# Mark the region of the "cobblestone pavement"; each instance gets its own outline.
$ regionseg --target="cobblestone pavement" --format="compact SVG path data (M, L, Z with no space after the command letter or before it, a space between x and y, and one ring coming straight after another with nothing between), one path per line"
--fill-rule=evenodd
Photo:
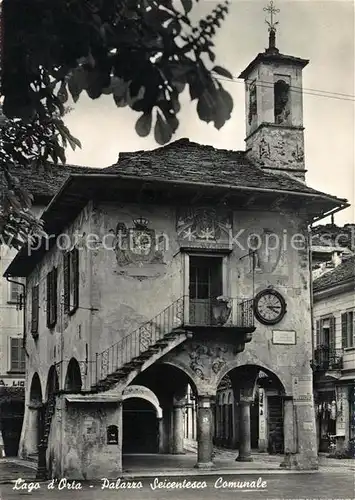
M118 483L111 481L112 489L108 488L102 489L102 482L90 483L69 482L73 489L69 489L67 485L55 483L53 489L49 488L50 483L33 483L37 489L28 493L29 483L27 489L15 489L13 484L0 485L0 500L22 500L26 497L32 500L62 499L81 500L115 500L119 499L136 500L187 500L191 499L206 500L227 500L236 498L240 500L303 499L321 500L354 499L354 476L339 469L331 474L321 472L298 474L285 473L281 474L262 472L258 474L232 475L225 476L218 474L206 476L183 476L175 477L163 476L148 478L134 478L135 489L131 480L131 488L127 488L128 484L128 478ZM80 485L82 489L75 489Z

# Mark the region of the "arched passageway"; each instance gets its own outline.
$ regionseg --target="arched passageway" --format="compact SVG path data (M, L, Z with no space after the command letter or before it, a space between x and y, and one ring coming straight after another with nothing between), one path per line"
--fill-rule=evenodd
M174 455L184 453L185 440L196 435L196 389L190 377L182 370L172 365L160 363L152 366L138 375L126 389L123 394L123 454L142 453L169 454ZM141 387L153 395L150 401L141 397L131 397L125 400L125 395L133 387ZM132 457L123 457L124 466L132 464ZM152 398L156 398L156 405Z
M159 449L159 421L156 409L152 403L142 398L130 398L123 401L123 444L122 446L124 454L135 453L158 453Z
M219 446L239 450L239 459L247 461L251 459L251 449L274 454L284 452L284 389L283 385L277 376L269 370L256 365L245 365L230 370L222 379L217 389L215 413L214 443Z
M76 393L81 391L82 387L82 382L80 369L78 361L74 358L71 358L68 365L67 370L65 381L65 390L69 392Z

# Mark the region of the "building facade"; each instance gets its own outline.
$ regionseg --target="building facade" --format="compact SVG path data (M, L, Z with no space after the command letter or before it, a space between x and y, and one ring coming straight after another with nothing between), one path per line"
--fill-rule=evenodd
M8 281L2 275L17 252L4 245L0 245L0 268L1 272L0 285L0 440L1 456L17 456L21 432L24 410L25 380L25 352L23 348L23 318L24 310L23 305L24 287L16 283Z
M251 409L257 390L261 400L265 392L277 398L278 414L275 431L286 455L285 466L308 470L317 468L317 449L311 366L312 338L310 269L308 223L346 205L346 201L316 191L305 185L301 93L292 94L292 85L299 87L306 60L280 54L271 36L269 48L254 59L242 75L246 84L247 152L219 150L182 139L156 150L122 155L118 163L98 173L70 176L42 215L49 238L29 254L21 249L5 273L26 278L26 310L25 343L29 355L26 374L25 415L20 447L22 457L39 451L39 477L95 478L119 476L126 452L183 453L187 410L194 422L186 431L197 438L197 468L213 468L213 438L220 435L227 412L218 408L218 387L228 379L238 413L238 461L251 461ZM270 83L265 91L264 80Z
M315 402L318 446L320 451L328 451L331 435L335 442L337 451L354 450L352 443L355 438L355 408L354 404L355 382L355 258L350 256L346 258L333 269L318 277L314 282L314 376Z

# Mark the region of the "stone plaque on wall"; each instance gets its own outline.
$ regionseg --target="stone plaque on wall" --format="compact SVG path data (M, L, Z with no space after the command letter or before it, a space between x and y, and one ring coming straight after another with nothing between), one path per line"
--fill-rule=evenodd
M296 343L296 332L292 330L273 330L272 333L272 340L273 344L284 345L295 345Z

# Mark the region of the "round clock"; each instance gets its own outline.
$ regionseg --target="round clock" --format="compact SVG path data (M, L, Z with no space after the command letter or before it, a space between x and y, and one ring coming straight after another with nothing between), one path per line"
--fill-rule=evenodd
M255 296L254 301L254 314L258 321L264 324L268 325L272 325L278 323L284 316L286 312L286 303L283 297L280 293L273 289L267 289L260 292Z

